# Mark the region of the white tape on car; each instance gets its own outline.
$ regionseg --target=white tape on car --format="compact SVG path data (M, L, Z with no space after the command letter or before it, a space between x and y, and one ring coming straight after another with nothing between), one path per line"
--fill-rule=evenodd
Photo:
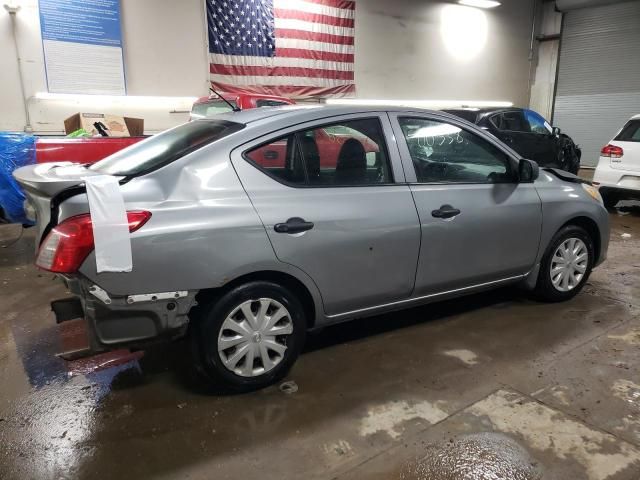
M85 181L93 229L97 272L130 272L132 268L132 258L130 236L124 201L117 178L108 175L86 176Z

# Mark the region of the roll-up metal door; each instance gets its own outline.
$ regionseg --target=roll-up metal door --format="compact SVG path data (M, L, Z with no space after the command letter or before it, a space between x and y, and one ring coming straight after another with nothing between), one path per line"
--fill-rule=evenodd
M593 166L597 164L600 148L607 143L632 115L640 113L640 0L609 5L568 11L565 15L562 34L557 89L555 100L553 124L572 137L582 149L582 166Z

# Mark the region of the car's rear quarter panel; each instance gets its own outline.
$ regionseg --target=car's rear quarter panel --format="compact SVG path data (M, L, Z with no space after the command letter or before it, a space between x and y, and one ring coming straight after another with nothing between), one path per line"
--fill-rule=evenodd
M184 290L197 290L219 287L246 273L268 270L286 271L290 268L277 260L265 231L229 160L225 142L200 150L148 175L134 179L121 187L127 210L147 210L152 212L152 218L142 228L131 235L133 270L129 273L97 273L94 252L89 255L79 271L82 275L113 295L123 295ZM79 209L86 208L86 195L75 197L76 209L72 202L66 203L63 218L78 213ZM302 279L303 283L308 284L310 279Z

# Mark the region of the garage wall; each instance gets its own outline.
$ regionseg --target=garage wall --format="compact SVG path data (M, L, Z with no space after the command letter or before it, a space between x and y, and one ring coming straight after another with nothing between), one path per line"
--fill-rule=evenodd
M511 101L518 105L527 105L530 73L529 56L533 0L510 0L494 10L469 9L446 3L424 0L357 0L355 72L358 98L396 98L490 100ZM124 52L128 95L203 96L207 91L207 70L205 25L203 0L123 0L121 4ZM107 104L94 101L43 100L33 97L38 92L46 92L46 87L37 6L37 0L13 0L22 7L17 16L18 43L22 54L26 88L33 129L38 133L61 134L62 119L78 111L98 111L144 117L147 134L186 121L189 102L174 100L153 105ZM0 9L0 40L5 48L0 49L0 63L4 72L0 78L0 91L3 107L0 111L0 130L23 130L25 124L9 15ZM486 29L486 41L472 57L469 53L480 44L472 34L484 25ZM442 24L445 16L453 26L443 35ZM471 18L462 11L474 11Z
M355 68L357 95L362 98L443 99L482 99L511 101L520 106L528 105L529 85L529 51L531 35L533 0L505 0L500 7L488 10L472 9L485 19L487 28L486 43L474 57L465 59L452 53L452 45L447 45L442 32L443 11L467 10L456 5L422 0L357 0L356 27L356 63ZM463 15L457 22L457 28L449 34L462 38L460 45L464 51L466 37L472 48L475 42L473 31L479 27L472 17L468 23ZM456 20L454 12L452 20Z
M122 29L127 90L128 95L193 97L205 95L207 91L207 69L205 52L204 9L202 0L121 0ZM95 111L144 117L147 132L152 133L188 120L189 101L175 100L158 104L111 105L96 101L41 100L33 97L38 92L47 92L37 4L37 0L13 0L21 8L16 17L18 42L23 60L23 68L32 126L36 133L61 133L63 119L77 111ZM0 64L4 73L0 76L0 96L3 105L0 111L0 130L23 130L25 124L15 52L9 15L0 7Z
M586 8L568 11L565 15L562 38L554 119L554 124L573 137L583 150L582 165L593 166L597 164L600 148L607 143L632 115L640 113L640 57L637 53L640 42L640 2L634 1L593 8Z

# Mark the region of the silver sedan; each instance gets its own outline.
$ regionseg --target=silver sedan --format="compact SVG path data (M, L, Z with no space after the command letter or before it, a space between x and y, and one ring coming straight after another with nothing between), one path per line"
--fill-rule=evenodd
M596 189L565 171L544 170L467 121L442 113L413 109L328 106L251 109L185 124L150 138L90 166L44 165L25 167L14 172L37 215L38 267L60 274L77 297L88 323L94 351L126 346L142 348L153 339L189 336L196 367L206 381L221 389L243 391L263 387L282 378L298 357L307 331L335 323L517 283L544 301L564 301L579 293L593 268L605 260L609 235L608 216Z

